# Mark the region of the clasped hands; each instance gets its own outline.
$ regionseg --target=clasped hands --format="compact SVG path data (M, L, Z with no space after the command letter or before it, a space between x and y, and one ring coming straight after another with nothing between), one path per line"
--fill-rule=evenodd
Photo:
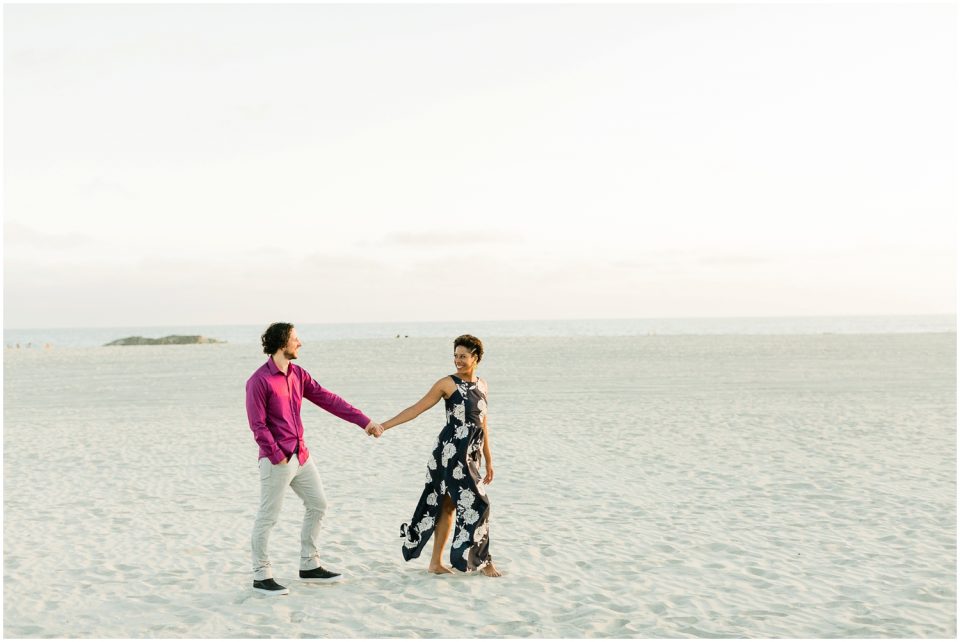
M370 423L366 426L365 431L368 435L372 435L376 438L380 437L386 429L380 424L371 420Z

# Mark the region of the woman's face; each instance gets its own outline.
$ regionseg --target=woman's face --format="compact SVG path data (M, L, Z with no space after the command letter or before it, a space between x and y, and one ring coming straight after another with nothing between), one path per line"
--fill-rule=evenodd
M466 371L472 369L477 365L478 361L477 357L467 348L463 346L456 346L454 354L454 359L455 365L458 371Z

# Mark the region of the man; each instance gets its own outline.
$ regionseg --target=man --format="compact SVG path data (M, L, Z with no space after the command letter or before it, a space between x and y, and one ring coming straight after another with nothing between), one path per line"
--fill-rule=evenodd
M261 500L252 535L253 589L269 595L286 595L289 591L274 580L267 550L269 535L279 516L286 487L291 487L304 503L305 513L301 534L300 579L313 582L335 581L341 576L320 566L317 543L321 522L327 505L321 479L304 441L300 412L303 396L330 413L362 428L370 435L380 437L383 428L340 397L318 385L304 369L292 363L302 345L292 323L273 323L261 337L264 352L270 356L264 365L255 371L246 383L246 408L251 429L260 448L259 457Z

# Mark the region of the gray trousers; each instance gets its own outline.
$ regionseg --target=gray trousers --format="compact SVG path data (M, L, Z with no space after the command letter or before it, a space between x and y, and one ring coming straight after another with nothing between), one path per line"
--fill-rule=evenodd
M300 570L311 570L320 566L318 540L321 523L327 504L322 482L312 456L300 467L295 455L287 464L273 464L266 458L259 459L259 470L261 493L261 500L252 535L252 556L254 580L273 578L272 567L267 551L270 532L278 519L287 487L291 487L304 503L305 511L301 534Z

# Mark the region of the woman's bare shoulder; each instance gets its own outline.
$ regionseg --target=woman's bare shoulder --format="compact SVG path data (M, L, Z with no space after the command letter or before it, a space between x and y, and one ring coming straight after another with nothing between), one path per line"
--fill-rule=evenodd
M450 375L443 377L434 384L434 388L438 388L442 393L444 398L448 398L456 389L456 384Z

